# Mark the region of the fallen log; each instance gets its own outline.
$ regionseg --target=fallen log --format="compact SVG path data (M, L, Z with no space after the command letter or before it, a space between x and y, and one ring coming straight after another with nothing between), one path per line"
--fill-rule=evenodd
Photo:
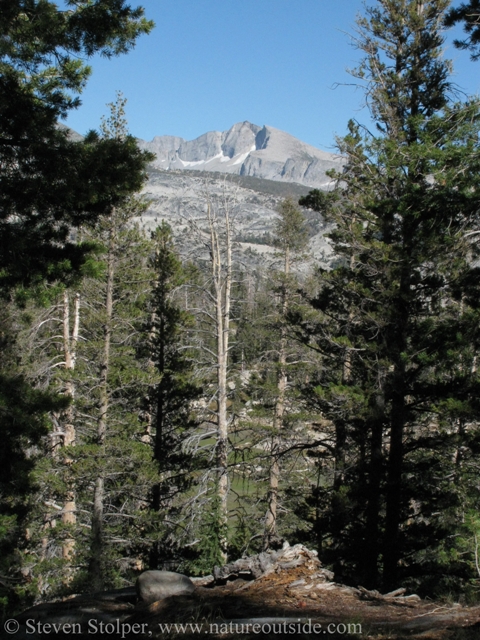
M213 573L214 578L216 583L224 583L228 580L237 578L256 579L274 572L284 571L304 565L308 566L312 571L315 570L320 580L332 580L334 576L332 572L322 568L316 552L308 549L300 544L290 547L287 542L282 549L278 551L267 551L254 556L241 558L222 567L215 567Z
M401 588L383 595L376 590L369 590L359 585L358 590L360 593L360 598L364 600L368 600L381 603L411 607L420 601L420 596L413 594L406 596L402 595L406 592L406 588Z

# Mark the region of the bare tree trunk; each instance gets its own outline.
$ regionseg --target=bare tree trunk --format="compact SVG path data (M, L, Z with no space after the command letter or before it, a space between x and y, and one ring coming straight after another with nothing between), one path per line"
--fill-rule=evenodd
M65 369L73 374L76 361L76 351L79 333L80 313L80 294L75 294L74 309L74 320L72 333L70 336L70 302L68 292L65 289L63 303L63 329L65 364ZM67 380L65 394L71 398L71 403L64 413L63 417L64 425L64 432L63 447L73 446L75 442L74 409L73 402L75 395L75 386L72 377ZM62 524L72 525L76 524L76 507L74 487L70 485L64 504L62 515ZM62 557L66 560L71 561L74 553L75 545L75 540L70 537L64 540L62 547ZM65 457L64 464L69 465L73 462L69 457Z
M263 543L263 550L268 550L274 540L277 536L277 519L278 493L280 473L280 462L281 432L283 424L285 393L287 385L285 349L281 349L279 364L280 368L277 384L277 396L273 424L273 433L271 445L271 459L269 483L268 504L265 520L264 536Z
M109 396L108 383L113 307L113 294L115 271L116 230L115 228L116 218L114 209L111 216L109 234L109 246L107 258L107 276L105 300L105 311L103 356L100 368L100 390L99 417L97 425L97 444L101 446L105 443L107 428L107 418L109 406ZM92 518L92 535L91 556L89 568L90 583L93 591L101 590L104 585L104 563L103 559L104 545L104 535L103 531L104 519L104 477L99 473L95 482Z
M267 513L266 511L263 544L263 550L268 550L277 535L277 522L278 492L280 472L280 459L281 433L283 426L285 407L285 397L287 386L287 340L286 329L284 324L288 311L287 279L290 273L290 251L288 246L285 251L284 264L284 271L285 281L282 291L281 307L282 311L282 321L278 362L277 395L275 406L273 424L273 433L271 447L271 459Z
M225 244L223 258L221 242L217 226L217 221L209 202L207 212L210 234L212 275L215 297L215 311L217 362L217 432L216 455L217 479L217 494L219 506L219 525L222 532L220 543L222 560L227 561L227 541L226 534L228 519L228 440L227 383L230 315L232 275L232 246L230 223L228 207L224 206Z

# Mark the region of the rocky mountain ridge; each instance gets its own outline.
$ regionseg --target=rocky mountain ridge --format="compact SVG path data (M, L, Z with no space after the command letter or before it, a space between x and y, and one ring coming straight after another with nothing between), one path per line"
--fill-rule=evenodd
M188 256L195 242L188 230L189 222L204 218L207 198L217 203L221 210L222 203L228 202L230 206L236 253L240 255L242 262L250 267L271 264L274 251L270 242L280 202L287 196L296 201L312 188L328 189L332 181L324 172L333 168L341 171L343 159L310 146L279 130L243 122L235 125L226 132L210 132L190 142L174 136L157 136L152 142L138 141L140 147L154 152L158 158L148 166L148 179L142 191L149 205L140 222L148 230L155 228L162 219L171 224L181 255ZM328 267L332 259L331 247L325 237L328 227L318 213L306 212L309 230L309 262ZM64 125L58 127L67 129L72 140L81 140L82 136Z
M221 132L215 131L208 132L191 141L175 136L157 136L150 142L139 140L139 146L154 153L157 157L152 166L162 170L203 171L225 173L247 176L289 183L295 183L313 188L328 189L332 181L325 173L332 168L341 171L343 160L341 156L325 152L301 141L287 133L266 125L262 127L246 121L233 125L229 130Z

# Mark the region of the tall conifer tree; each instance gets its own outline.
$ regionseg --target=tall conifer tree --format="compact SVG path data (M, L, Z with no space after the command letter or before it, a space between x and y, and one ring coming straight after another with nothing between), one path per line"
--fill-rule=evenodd
M455 506L456 494L444 486L440 497L432 474L428 489L421 471L429 457L434 465L446 464L459 435L459 415L471 442L476 438L476 372L470 367L478 342L474 310L468 307L463 287L473 279L472 248L467 235L478 225L477 205L479 156L477 103L455 104L451 102L450 65L442 56L442 27L448 0L379 0L358 22L356 45L365 55L355 74L365 86L367 102L378 132L375 136L352 121L349 135L338 142L347 162L336 191L315 203L337 227L330 235L339 263L333 271L325 275L315 305L322 313L322 323L312 330L312 343L325 354L331 366L324 369L315 392L318 403L335 426L335 472L332 496L341 498L343 517L339 522L331 502L330 543L343 560L336 568L373 586L380 582L380 566L384 588L396 587L402 571L415 573L415 563L427 562L427 548L435 545L443 528L432 505ZM410 532L422 533L423 561L418 557L418 541ZM465 339L469 334L470 364L465 364ZM448 421L441 414L446 402L450 408Z
M111 56L126 52L133 47L138 36L151 30L153 23L145 20L142 7L132 8L120 0L66 0L67 10L48 0L0 0L0 295L7 299L15 288L26 296L31 294L28 287L77 275L91 248L72 241L72 230L87 221L92 222L141 186L144 178L145 157L131 136L122 142L102 141L92 132L83 142L74 142L57 122L80 104L78 95L83 90L91 70L84 60L98 53ZM47 426L46 410L59 410L66 402L32 389L18 370L14 371L3 348L0 369L4 375L0 383L0 426L6 459L27 459L19 452L32 447ZM11 471L0 483L0 512L8 514L9 530L16 532L9 540L19 540L21 528L15 528L12 506L10 491L15 484L13 466L6 465L3 472ZM6 544L1 551L5 561L8 556Z
M157 532L157 538L152 546L150 557L150 566L155 569L164 561L177 554L182 545L183 536L177 527L185 500L185 492L192 482L192 469L195 458L184 444L197 424L192 412L192 401L199 396L200 390L194 371L192 347L188 342L189 330L193 324L193 316L181 306L178 294L183 285L187 285L187 275L175 247L171 228L165 221L152 232L152 244L154 248L152 289L149 304L150 318L147 325L148 337L143 346L149 360L149 365L157 382L151 385L146 400L145 420L148 437L153 445L153 456L158 469L158 476L151 490L151 508L165 518L166 514L171 525Z
M292 265L303 257L308 241L305 219L301 210L290 198L286 198L280 205L274 231L274 242L278 250L280 258L283 262L281 270L276 276L276 292L278 299L278 306L277 326L279 336L277 350L277 369L276 392L270 449L271 457L269 463L270 467L269 490L267 500L268 504L265 519L265 526L263 547L266 551L277 539L277 515L280 472L281 439L284 432L288 381L288 371L291 359L289 349L286 320L291 304L296 281L295 277L292 273Z

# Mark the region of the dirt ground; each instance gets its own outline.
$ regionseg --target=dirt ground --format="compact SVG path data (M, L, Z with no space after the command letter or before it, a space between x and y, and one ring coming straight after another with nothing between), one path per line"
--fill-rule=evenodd
M285 571L280 571L252 580L235 579L223 585L198 588L194 598L171 599L151 605L146 610L137 612L137 620L148 621L156 637L166 636L158 633L158 622L185 623L203 623L203 634L217 632L225 637L264 638L283 638L293 634L302 637L357 638L367 640L402 640L406 639L439 640L480 640L480 607L463 607L459 605L448 605L417 599L394 598L392 602L367 599L356 589L331 582L318 581L318 574L306 565ZM184 637L192 637L197 634L186 631ZM253 624L259 625L253 630Z
M18 616L18 629L13 633L7 629L9 638L17 640L45 640L46 635L52 638L72 637L76 640L103 638L127 640L161 639L172 640L199 640L199 636L212 636L216 638L256 638L283 639L288 637L363 640L480 640L480 606L466 607L457 604L449 605L421 599L402 590L384 595L335 583L332 574L323 568L315 553L297 545L281 552L283 556L260 556L236 562L251 564L254 574L231 564L219 575L195 582L195 592L190 596L173 596L149 605L138 603L134 587L111 592L72 597L63 601L38 605Z

